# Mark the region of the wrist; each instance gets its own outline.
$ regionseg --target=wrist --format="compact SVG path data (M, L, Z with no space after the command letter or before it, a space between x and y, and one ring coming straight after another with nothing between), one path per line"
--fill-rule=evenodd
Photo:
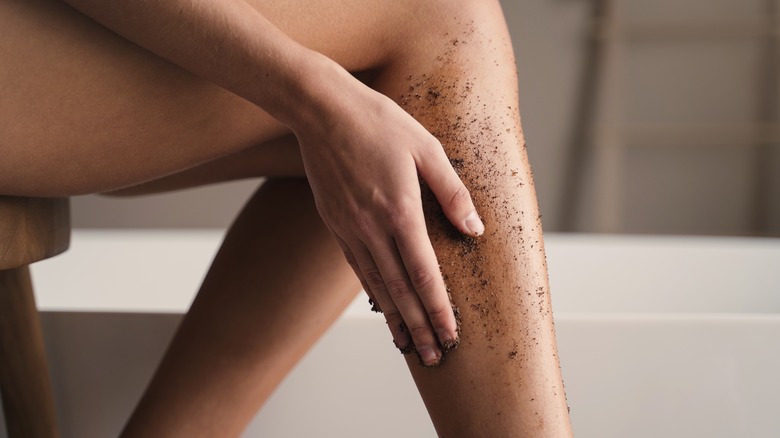
M283 97L286 102L280 102L279 111L275 116L296 134L300 131L308 130L330 126L338 122L338 108L343 107L342 102L346 102L361 83L334 61L319 53L304 49L305 53L301 54L291 77L289 93Z

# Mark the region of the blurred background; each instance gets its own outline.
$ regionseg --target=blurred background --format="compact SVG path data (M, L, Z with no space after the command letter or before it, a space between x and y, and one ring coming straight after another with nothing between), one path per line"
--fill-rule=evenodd
M778 11L777 0L502 0L516 50L520 77L520 105L546 231L780 236L780 129L778 124L779 80ZM132 199L110 199L94 196L73 198L73 224L80 228L219 228L227 226L259 181L244 181L170 194Z

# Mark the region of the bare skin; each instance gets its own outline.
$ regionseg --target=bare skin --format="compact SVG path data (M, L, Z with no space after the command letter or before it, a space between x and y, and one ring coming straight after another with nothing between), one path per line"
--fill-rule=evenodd
M330 238L336 214L315 206L306 184L295 180L274 181L254 196L232 228L196 300L126 430L124 436L228 436L238 434L296 360L331 323L359 288L347 265L335 257L345 249L367 291L379 302L398 347L429 346L437 364L445 339L436 329L454 330L455 315L425 305L426 296L441 295L438 277L407 266L400 283L390 281L412 253L429 265L436 257L425 250L429 238L461 321L460 348L447 354L437 368L419 367L419 357L408 355L409 367L440 436L571 436L570 426L557 358L538 210L519 121L514 61L498 3L393 3L347 2L336 8L314 2L305 6L311 15L299 18L297 2L252 5L295 42L329 57L348 70L369 72L361 76L372 88L391 98L422 124L415 126L402 117L360 120L384 138L413 138L430 146L424 127L436 136L468 188L486 224L484 236L474 239L462 235L471 200L455 209L424 187L421 206L427 214L392 215L389 222L367 221L366 236L348 243ZM106 31L78 13L58 3L0 3L0 25L11 37L0 43L1 52L21 61L0 67L0 84L12 79L18 87L1 89L0 122L13 128L1 143L0 193L36 195L61 195L122 189L118 194L150 193L252 176L308 176L316 196L334 188L323 188L324 171L359 158L358 150L332 157L315 153L313 144L324 139L321 128L294 128L283 108L271 117L277 96L254 96L244 80L222 81L219 75L180 56L174 61L219 84L214 85ZM435 193L447 178L426 167L441 167L431 146L413 153L416 160L383 185L411 187L407 168L416 168ZM382 160L357 160L370 175L394 175L395 163L406 159L379 154ZM371 241L424 242L396 253ZM364 113L371 105L363 106L365 89L347 95ZM357 144L372 145L375 138L359 132ZM395 204L393 211L415 211L411 203ZM395 264L376 266L370 260L395 259ZM408 230L427 228L424 239ZM383 150L403 150L404 146L386 145ZM94 15L111 23L99 10ZM77 6L89 11L89 1Z
M305 4L312 14L308 21L297 16L303 5L286 2L281 6L258 2L193 0L114 2L68 0L71 5L118 33L188 71L184 71L93 25L64 5L58 13L71 15L74 23L46 22L55 11L45 3L6 3L9 32L6 50L21 61L2 72L9 104L2 120L14 120L3 142L4 167L0 168L0 193L49 196L109 190L160 177L241 150L282 135L288 128L295 134L320 215L339 243L360 279L380 273L384 284L369 293L382 297L395 341L400 347L414 344L430 366L441 356L439 346L457 339L456 323L422 219L418 175L430 185L449 218L463 232L478 235L484 230L465 187L449 164L439 141L393 101L359 82L344 69L369 69L396 60L390 51L398 46L384 41L375 47L361 46L372 39L358 37L366 24L387 26L382 8L369 10L363 2L344 5L342 15L334 15L330 4ZM344 30L352 29L355 43L344 52ZM59 58L29 57L43 49ZM339 29L317 27L315 21L322 20ZM398 10L394 16L400 26L405 18ZM391 37L380 29L369 35ZM400 330L400 321L410 330Z
M280 179L266 182L249 201L232 226L196 298L123 434L127 437L237 437L281 380L312 345L335 320L360 290L360 284L343 258L340 248L320 220L308 185L304 179Z

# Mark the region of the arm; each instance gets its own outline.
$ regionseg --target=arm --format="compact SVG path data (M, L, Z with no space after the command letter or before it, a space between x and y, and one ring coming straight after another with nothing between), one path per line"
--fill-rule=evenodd
M126 38L164 58L251 101L287 125L303 120L302 109L313 110L313 100L318 93L316 84L323 75L333 76L337 74L332 61L303 47L287 37L247 3L243 1L191 1L185 0L163 1L128 1L108 2L89 0L66 0L70 5ZM306 101L311 105L300 105Z
M70 5L128 39L166 59L249 100L288 126L297 135L307 173L321 216L338 241L367 290L381 304L398 347L408 347L413 342L427 364L436 364L441 353L438 344L449 344L457 337L455 320L424 223L417 176L418 172L435 194L450 220L463 232L475 235L483 231L469 194L447 160L439 142L391 100L361 84L333 61L293 41L244 1L223 1L195 0L108 2L89 0L67 0Z

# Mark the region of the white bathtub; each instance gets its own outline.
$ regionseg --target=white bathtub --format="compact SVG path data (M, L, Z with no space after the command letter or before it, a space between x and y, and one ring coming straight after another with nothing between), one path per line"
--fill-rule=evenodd
M579 236L551 234L546 238L562 363L576 436L597 438L687 437L780 437L780 239ZM222 234L214 231L75 231L71 252L35 266L33 272L43 321L64 438L114 437L135 403L181 316L190 302ZM369 312L362 296L294 371L247 430L246 437L367 437L431 437L435 435L403 362L392 347L381 318Z

